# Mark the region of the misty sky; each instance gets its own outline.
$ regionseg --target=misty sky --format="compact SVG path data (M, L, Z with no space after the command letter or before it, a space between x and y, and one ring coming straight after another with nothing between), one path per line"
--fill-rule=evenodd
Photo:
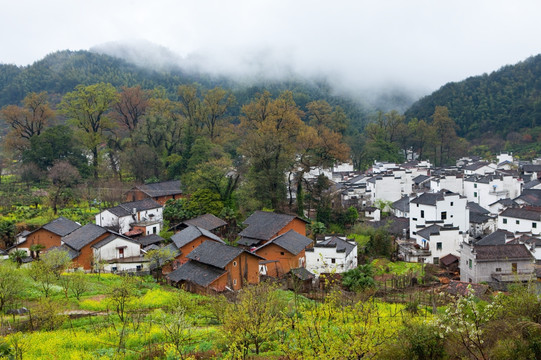
M212 1L140 0L0 0L2 15L0 23L0 63L27 65L56 50L87 50L102 43L142 40L161 45L213 72L240 75L262 72L269 77L287 70L304 75L325 75L346 89L369 89L375 86L399 85L424 92L434 90L449 81L459 81L467 77L493 71L507 64L513 64L541 52L541 1L497 1L376 0L370 1L220 0Z

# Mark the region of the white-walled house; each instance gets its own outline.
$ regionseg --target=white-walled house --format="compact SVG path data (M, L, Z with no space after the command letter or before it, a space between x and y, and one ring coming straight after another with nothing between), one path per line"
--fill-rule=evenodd
M312 273L317 275L323 273L329 273L333 272L340 273L356 268L358 263L357 260L357 244L353 241L349 241L344 238L335 236L331 237L326 237L326 239L315 244L313 248L306 249L305 253L306 259L306 269Z
M522 208L507 208L498 215L498 229L502 229L516 234L519 233L529 233L533 235L541 235L541 208L533 207L524 207Z
M443 175L445 176L434 177L430 179L430 186L431 192L439 192L443 190L447 190L464 196L463 182L463 178L461 174L460 176L454 175Z
M141 271L147 268L147 261L144 260L141 251L141 245L136 241L118 234L111 234L111 235L91 246L93 253L93 258L101 260L108 263L104 266L104 270L113 272L118 271L126 271L130 270L135 271Z
M163 207L158 203L151 199L142 199L144 200L135 201L121 204L117 206L105 210L96 215L95 219L97 225L104 227L110 228L121 234L128 232L132 228L133 224L144 224L146 229L146 224L151 224L152 228L156 227L155 233L159 233L161 230L163 219Z
M464 195L469 199L467 200L477 203L482 207L487 208L492 204L502 199L518 197L521 193L523 184L523 180L519 178L509 175L488 175L482 176L477 175L468 177L464 181Z
M410 201L410 237L415 238L416 232L426 227L431 224L437 223L441 226L447 225L457 227L462 234L467 234L470 226L469 217L469 212L467 208L467 199L456 193L444 190L437 193L424 193L415 198Z
M496 169L496 164L481 161L465 166L464 169L464 175L483 175L491 173L494 173Z
M434 224L416 232L415 238L417 239L417 243L425 250L430 250L430 256L425 257L424 262L438 265L441 258L449 254L460 256L460 245L464 239L463 234L459 231L458 227L446 226L442 226Z

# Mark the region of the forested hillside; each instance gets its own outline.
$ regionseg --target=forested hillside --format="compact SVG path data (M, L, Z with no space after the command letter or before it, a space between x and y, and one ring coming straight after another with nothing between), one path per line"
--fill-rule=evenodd
M485 74L469 78L464 81L446 84L437 91L423 98L412 105L405 114L408 119L414 118L428 120L430 119L435 110L436 106L445 106L449 109L449 113L458 126L458 135L472 139L483 136L486 132L493 132L504 137L510 132L515 132L525 128L532 128L541 125L541 55L537 55L515 65L505 66L489 75Z

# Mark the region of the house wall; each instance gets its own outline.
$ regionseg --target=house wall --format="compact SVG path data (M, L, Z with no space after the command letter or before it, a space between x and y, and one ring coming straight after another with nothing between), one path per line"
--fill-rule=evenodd
M430 186L431 192L438 192L444 189L448 190L452 192L457 193L464 196L463 182L463 178L454 176L445 176L438 179L434 179L430 180Z
M515 198L519 196L521 192L523 181L513 177L514 176L505 176L501 179L495 179L487 183L482 183L471 181L464 181L464 195L467 197L468 201L472 201L487 209L489 208L489 205L494 203L501 199L510 198Z
M140 244L135 243L124 239L119 237L98 249L93 249L95 257L104 260L111 260L120 258L119 253L119 247L123 247L124 251L123 258L132 257L141 255Z
M140 190L136 189L135 190L131 190L126 193L126 201L129 202L141 200L151 197L146 194ZM167 201L167 200L171 199L175 200L183 197L182 194L178 194L174 195L168 195L164 196L152 197L152 198L153 199L161 205L164 206Z
M289 230L293 230L298 233L304 236L306 236L306 223L299 219L295 218L277 233L275 237L285 233L289 231Z
M541 234L541 221L536 221L505 216L498 216L498 229L501 229L509 231L513 233L522 232L531 232L533 236Z
M59 246L61 245L61 238L60 236L42 228L34 232L27 236L27 241L21 245L21 250L23 247L29 249L33 245L41 244L46 247L42 251L47 250L52 247Z
M144 221L150 221L150 220L159 222L163 221L163 208L161 207L159 208L136 212L135 216L130 215L122 217L118 217L107 210L105 210L99 214L96 215L95 219L97 225L104 227L117 227L118 225L120 235L129 231L132 223Z
M72 261L75 263L80 267L82 267L86 271L92 270L92 264L94 252L91 246L95 244L110 235L110 233L106 232L88 244L83 247L80 251L80 255Z
M297 255L293 255L284 249L278 246L273 243L262 248L257 251L256 254L268 260L275 260L279 261L278 270L274 264L270 264L268 267L268 276L278 277L283 275L289 271L294 268L304 267L306 261L305 252L304 250Z
M196 248L206 241L216 241L205 236L201 235L201 236L186 244L179 249L181 253L181 254L174 259L178 261L182 264L187 261L187 260L186 256Z
M451 254L458 256L460 256L460 245L463 240L463 236L459 233L458 229L440 229L440 235L432 235L429 240L428 238L429 248L431 252L431 257L427 257L425 262L430 263L436 263L436 257L439 264L439 259L446 255ZM438 243L441 243L441 249L438 250Z
M469 212L466 207L467 199L461 197L457 195L453 195L449 196L445 196L443 200L437 202L436 205L430 205L410 203L410 238L416 238L415 233L422 228L418 226L426 227L427 221L442 221L442 212L446 212L446 218L442 224L451 225L454 227L458 227L460 232L467 233L469 230L470 225L469 220ZM424 217L422 216L422 211L424 211Z
M259 270L258 266L259 262L258 258L245 253L242 253L226 266L225 269L228 272L227 277L227 286L237 291L247 284L255 284L259 283Z
M316 245L313 251L305 251L306 261L306 269L315 274L328 273L333 272L340 273L345 272L354 268L357 267L357 248L356 246L347 257L345 252L337 252L335 247L319 247ZM334 264L331 259L336 259Z
M471 250L471 246L468 244L463 244L460 254L460 280L466 282L480 283L481 282L489 282L494 281L492 278L492 274L512 274L512 263L517 263L517 273L534 273L534 263L530 260L518 260L482 261L477 261L474 254ZM470 259L472 262L472 267L469 266ZM501 269L498 272L497 269Z
M372 198L371 197L372 204L379 200L394 202L400 199L404 195L409 195L412 191L412 173L407 173L403 172L398 172L394 175L385 175L380 178L376 178L375 183L368 183Z

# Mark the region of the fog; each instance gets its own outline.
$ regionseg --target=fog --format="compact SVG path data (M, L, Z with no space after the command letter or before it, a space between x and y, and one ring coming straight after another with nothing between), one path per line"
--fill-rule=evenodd
M150 2L141 0L89 1L57 0L22 0L18 1L3 1L2 8L5 15L0 23L0 63L30 64L57 50L91 50L117 55L151 68L162 69L172 65L219 75L226 75L243 81L255 78L281 78L292 76L326 78L336 91L375 96L390 89L400 89L415 97L428 93L449 82L493 71L507 64L513 64L541 52L541 23L538 19L541 1L464 1L438 2L426 0L350 1L276 0L256 1L242 0L193 2L168 0Z

